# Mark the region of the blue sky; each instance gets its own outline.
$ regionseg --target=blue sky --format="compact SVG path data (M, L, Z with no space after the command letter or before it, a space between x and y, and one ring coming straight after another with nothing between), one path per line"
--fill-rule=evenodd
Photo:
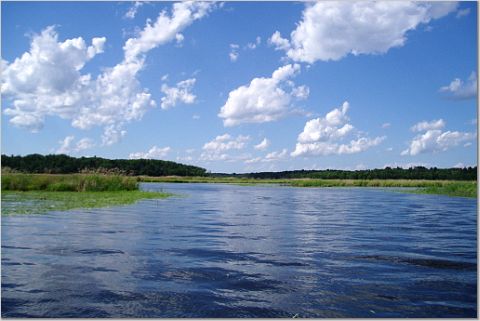
M213 172L240 172L323 168L355 169L418 165L444 167L476 165L477 145L477 6L476 2L327 2L314 3L276 2L173 3L169 2L2 2L2 154L64 153L74 156L98 156L110 158L158 158L201 166Z

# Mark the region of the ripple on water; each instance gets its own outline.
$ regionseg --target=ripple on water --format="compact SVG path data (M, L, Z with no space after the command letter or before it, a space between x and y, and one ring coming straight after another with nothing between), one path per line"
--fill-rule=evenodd
M476 317L477 307L476 200L436 196L395 193L379 189L344 188L312 189L281 187L192 184L152 184L142 184L142 188L167 191L181 196L158 201L148 200L127 206L51 213L44 215L2 217L2 317L247 317L331 317Z

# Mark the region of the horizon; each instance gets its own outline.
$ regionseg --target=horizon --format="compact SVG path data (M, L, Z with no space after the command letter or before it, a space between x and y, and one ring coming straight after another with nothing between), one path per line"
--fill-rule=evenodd
M355 172L380 170L391 169L400 169L407 170L419 168L425 168L428 170L437 169L441 170L450 169L466 169L473 168L471 169L477 168L477 165L473 166L455 167L434 167L436 166L428 167L417 165L419 166L401 167L390 167L388 166L381 168L350 169L346 168L343 169L339 168L309 169L297 169L274 171L263 171L241 172L213 172L207 168L199 167L205 170L207 174L235 175L240 175L262 173L266 173L297 172L306 171L304 172L327 171L338 171ZM14 157L23 157L35 155L39 155L44 157L49 156L65 156L77 158L104 158L100 156L81 156L77 157L64 154L49 154L45 155L39 154L17 155L11 155L1 154L1 156ZM181 165L190 166L196 166L173 161L158 159L152 159L138 158L134 159L126 158L115 158L107 160L146 160L163 161L174 162Z
M2 2L2 154L67 154L74 157L91 156L113 159L151 158L198 166L216 173L276 172L298 170L351 170L422 167L452 168L477 166L477 2L410 2L394 3L363 1L359 2L254 2L250 3L224 2L85 2ZM382 25L375 19L385 17Z

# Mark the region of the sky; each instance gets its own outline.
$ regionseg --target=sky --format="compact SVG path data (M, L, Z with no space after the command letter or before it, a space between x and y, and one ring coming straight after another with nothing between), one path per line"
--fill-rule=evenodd
M15 2L1 1L1 38L2 154L26 155L31 153L105 157L113 159L146 158L169 160L203 167L212 172L234 173L306 169L363 169L418 166L445 167L477 166L477 2L397 2L387 1L254 2Z

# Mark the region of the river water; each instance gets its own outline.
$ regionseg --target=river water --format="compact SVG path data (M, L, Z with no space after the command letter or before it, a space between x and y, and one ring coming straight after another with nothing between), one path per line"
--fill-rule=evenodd
M242 186L215 184L142 184L142 189L167 191L177 195L167 199L141 201L133 205L99 209L75 210L37 215L21 215L2 217L2 317L298 317L477 317L477 205L475 199L413 194L366 188L298 188L271 186Z

